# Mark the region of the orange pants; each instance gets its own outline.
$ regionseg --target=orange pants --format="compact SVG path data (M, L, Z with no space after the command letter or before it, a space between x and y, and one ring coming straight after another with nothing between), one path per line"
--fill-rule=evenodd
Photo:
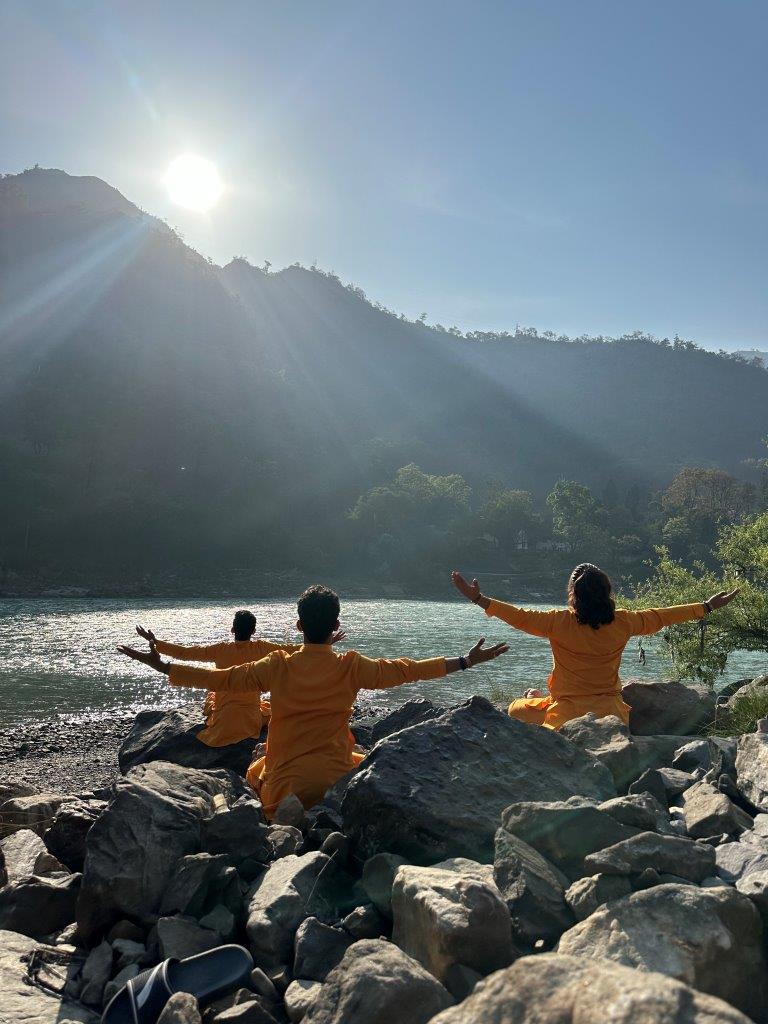
M268 723L271 715L271 707L269 701L262 698L260 702L243 700L241 694L239 700L226 699L229 694L209 694L203 708L207 726L197 734L197 739L206 745L212 747L220 747L239 742L249 738L258 739L264 724Z
M629 724L629 706L624 703L619 693L577 697L573 696L556 699L551 696L517 699L509 705L508 714L512 717L529 724L538 725L557 730L568 721L591 712L600 717L612 715L619 717L625 725Z
M270 821L280 802L288 796L295 793L306 809L321 802L326 792L345 772L338 773L332 778L325 777L314 757L307 757L304 771L298 776L294 770L291 776L272 778L265 773L265 763L266 759L263 755L251 764L246 775L247 780L261 800L266 818ZM352 764L345 770L349 771L363 760L365 754L352 751Z

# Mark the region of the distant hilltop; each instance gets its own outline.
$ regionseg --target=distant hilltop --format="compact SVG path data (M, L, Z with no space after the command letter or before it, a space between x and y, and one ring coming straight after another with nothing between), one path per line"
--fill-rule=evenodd
M746 350L736 350L733 354L749 362L756 361L760 363L764 367L768 370L768 351L763 351L755 349L750 349Z

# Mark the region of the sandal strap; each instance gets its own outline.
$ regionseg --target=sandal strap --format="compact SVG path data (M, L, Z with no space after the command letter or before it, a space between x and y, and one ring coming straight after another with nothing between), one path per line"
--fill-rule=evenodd
M176 962L175 959L169 959L148 970L143 972L128 982L126 987L133 1019L132 1024L156 1024L157 1019L168 1000L173 993L168 978L168 968L170 963Z

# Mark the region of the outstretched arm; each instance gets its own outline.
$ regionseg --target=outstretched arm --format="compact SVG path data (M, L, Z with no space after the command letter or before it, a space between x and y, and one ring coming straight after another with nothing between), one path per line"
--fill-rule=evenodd
M520 608L512 604L487 598L481 592L476 578L470 583L456 570L452 574L452 581L461 594L485 610L487 615L498 618L517 629L533 635L545 638L550 636L561 613L556 610L544 612Z
M508 644L500 643L488 648L483 647L485 638L481 638L471 649L466 656L451 658L439 657L421 660L404 658L396 659L370 659L358 654L355 666L355 682L358 689L384 689L422 680L429 680L443 677L447 674L493 660L508 651Z
M258 661L227 669L206 669L164 662L157 651L152 647L149 653L125 646L119 646L118 650L124 655L168 676L171 685L212 690L216 692L268 692L271 688L271 682L277 663L274 654Z
M729 592L719 592L711 596L707 601L667 607L623 612L628 622L632 635L649 635L655 633L668 626L703 618L707 614L729 604L739 592L739 587Z
M148 641L152 649L156 649L160 654L180 660L189 661L214 661L220 645L180 645L157 639L153 631L137 624L136 629L137 634Z

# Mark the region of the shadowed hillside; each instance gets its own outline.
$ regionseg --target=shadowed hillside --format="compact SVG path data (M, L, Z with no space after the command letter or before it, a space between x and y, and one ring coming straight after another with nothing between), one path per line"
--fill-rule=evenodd
M599 488L609 479L646 490L664 484L684 465L716 465L737 472L744 459L761 455L760 440L768 427L768 372L682 344L660 344L634 335L617 341L556 339L533 334L460 336L404 320L377 307L333 277L297 266L269 275L239 259L220 269L186 246L166 225L139 210L99 178L73 178L60 171L36 169L0 180L0 500L4 525L0 560L7 565L82 564L121 566L248 564L278 568L288 563L319 571L330 565L358 565L355 551L345 548L346 514L363 492L385 482L402 466L415 462L429 474L461 474L475 488L492 476L542 497L563 474Z

